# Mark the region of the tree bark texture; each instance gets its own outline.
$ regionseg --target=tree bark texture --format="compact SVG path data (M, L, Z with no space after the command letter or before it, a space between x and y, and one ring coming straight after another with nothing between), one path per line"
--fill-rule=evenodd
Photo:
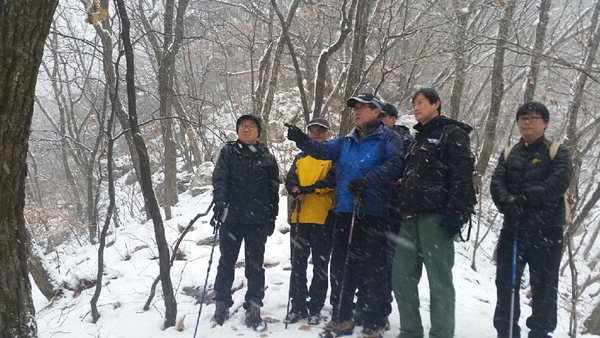
M20 1L0 0L0 202L0 266L3 270L0 274L0 337L37 337L37 329L29 279L27 262L28 252L28 238L23 213L25 194L26 161L33 110L36 81L43 52L44 42L47 36L58 0Z
M161 117L168 117L173 115L174 88L175 58L180 49L184 28L183 26L184 22L183 18L188 4L188 0L181 0L178 3L176 12L174 0L168 0L165 5L164 24L164 38L162 49L162 53L158 56L159 70L158 75L160 106L159 108ZM164 204L166 220L171 218L171 207L178 202L177 185L177 146L175 142L174 131L174 126L171 119L163 119L161 123L164 148L164 175L165 199Z
M347 76L344 93L344 102L348 98L357 93L362 75L366 57L366 44L368 29L368 21L369 9L374 5L374 1L352 1L352 9L356 3L356 13L354 21L354 30L351 60ZM353 126L352 121L352 111L349 107L345 107L342 113L341 121L340 125L339 136L347 134Z
M313 111L313 118L321 116L323 112L322 109L323 109L328 69L327 65L329 60L332 55L342 48L347 36L352 32L352 23L348 16L347 9L347 1L345 0L342 5L341 14L342 17L340 21L339 34L336 41L322 50L318 58L316 74L314 83L315 83L313 92L314 96ZM308 120L305 122L308 124Z
M30 230L27 228L29 243L28 270L40 292L44 295L47 300L50 300L59 293L59 284L51 277L50 270L47 266L44 255L41 249L36 243Z
M503 73L505 52L511 25L516 5L516 1L510 1L505 6L498 30L497 41L494 57L491 84L491 101L484 131L484 142L479 157L477 168L477 175L483 176L488 165L489 160L493 151L496 135L496 127L501 107L502 100L504 96L504 78Z
M164 328L176 325L177 305L170 276L169 248L164 231L164 226L158 203L153 189L148 151L142 136L138 125L136 101L134 55L130 34L130 23L124 2L124 0L117 0L117 7L121 19L122 31L122 37L125 54L126 64L126 79L129 119L135 149L140 159L140 176L138 177L144 198L147 211L153 222L159 257L159 268L164 301L165 301L165 317Z
M536 33L534 47L531 59L531 62L528 75L526 81L524 97L524 102L528 102L533 100L537 83L540 66L540 62L542 58L547 27L549 19L549 12L551 5L551 0L541 0L539 10L538 24L536 29Z
M455 50L453 54L454 68L454 79L451 92L450 103L450 109L449 116L455 119L459 117L461 100L466 77L466 59L467 50L466 45L468 44L467 33L470 12L468 9L469 5L465 1L453 0L454 12L456 23L454 38L454 42Z

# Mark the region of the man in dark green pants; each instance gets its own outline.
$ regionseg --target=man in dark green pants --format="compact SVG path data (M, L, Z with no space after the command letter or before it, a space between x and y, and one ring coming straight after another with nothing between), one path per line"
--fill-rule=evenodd
M414 144L410 149L405 160L404 174L397 193L401 211L403 215L394 257L392 272L392 284L400 315L400 338L423 338L424 334L419 308L420 303L418 287L424 264L426 268L430 289L430 305L431 327L429 331L429 338L454 338L455 320L455 293L452 277L452 268L454 264L454 239L468 219L476 202L472 176L474 163L471 158L469 132L473 129L465 124L440 115L441 109L441 101L436 91L430 88L422 88L412 97L413 112L418 123L414 127L417 131Z

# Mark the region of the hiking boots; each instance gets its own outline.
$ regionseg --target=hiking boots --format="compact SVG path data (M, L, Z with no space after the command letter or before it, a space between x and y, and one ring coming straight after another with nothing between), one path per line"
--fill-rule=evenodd
M256 331L262 331L266 329L266 322L263 321L260 314L260 307L255 306L251 306L246 309L246 314L245 323L247 327L252 328Z
M368 328L364 328L361 332L361 336L359 337L366 338L382 338L383 336L383 331L385 330L380 330Z
M321 317L320 314L312 314L308 316L308 320L307 320L309 325L319 325L321 321Z
M351 319L344 321L340 322L336 322L332 320L324 327L324 331L327 333L331 333L335 337L344 335L348 335L352 334L355 325L352 319Z
M284 323L288 324L293 323L295 323L302 319L307 318L308 315L306 310L296 310L292 309L286 316L284 320Z
M228 307L225 302L221 301L216 301L215 303L216 307L215 312L213 317L213 321L217 324L221 326L222 326L225 320L229 318L229 314Z

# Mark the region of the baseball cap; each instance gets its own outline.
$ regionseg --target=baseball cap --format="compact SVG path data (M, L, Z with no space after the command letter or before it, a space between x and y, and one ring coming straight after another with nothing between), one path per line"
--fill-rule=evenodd
M382 105L381 101L378 97L371 93L362 93L361 95L355 96L352 97L347 100L347 106L350 107L354 107L356 104L358 102L362 103L367 104L372 108L377 108L381 109Z
M381 113L384 114L385 114L398 118L399 114L398 110L391 104L389 103L383 103L381 109Z
M308 128L314 125L324 127L322 128L330 129L330 125L329 124L325 119L319 118L313 118L309 123L307 126L307 128Z

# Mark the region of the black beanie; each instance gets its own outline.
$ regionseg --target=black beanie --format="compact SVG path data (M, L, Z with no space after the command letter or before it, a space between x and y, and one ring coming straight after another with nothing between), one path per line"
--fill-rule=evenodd
M254 115L250 114L246 114L239 117L236 122L236 132L237 132L243 120L250 120L254 122L257 125L258 129L258 135L260 138L261 130L261 119L258 117Z
M531 101L523 104L518 109L516 115L516 119L523 115L534 113L540 115L545 122L549 122L549 112L545 105L539 102L535 101Z

